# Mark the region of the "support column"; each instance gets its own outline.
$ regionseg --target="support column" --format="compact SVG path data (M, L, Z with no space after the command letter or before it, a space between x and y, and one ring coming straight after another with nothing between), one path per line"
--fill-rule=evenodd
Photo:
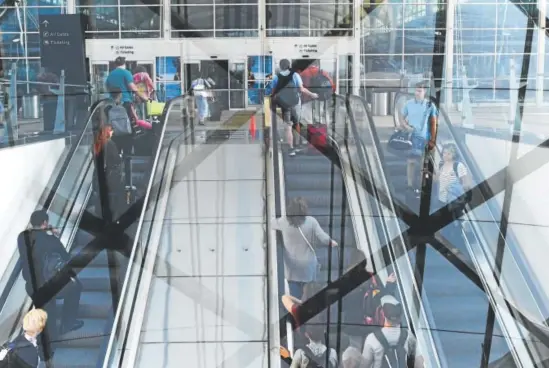
M543 103L545 78L544 77L545 53L545 43L546 35L545 31L546 23L546 0L538 0L539 18L537 38L537 60L536 88L536 104L540 107Z
M163 2L163 37L165 40L169 40L171 35L171 13L170 0ZM184 61L183 58L181 62L183 66Z
M353 8L353 28L354 34L353 41L354 53L353 51L352 70L352 91L354 95L359 95L360 91L361 81L360 64L361 66L361 41L362 31L361 27L362 19L361 20L362 14L363 1L355 0Z
M443 91L445 109L449 111L453 104L452 102L453 96L453 76L454 54L455 17L456 11L456 0L448 0L446 19L446 30L444 66L445 70L444 81L440 84Z
M66 14L76 14L76 1L74 0L66 0Z

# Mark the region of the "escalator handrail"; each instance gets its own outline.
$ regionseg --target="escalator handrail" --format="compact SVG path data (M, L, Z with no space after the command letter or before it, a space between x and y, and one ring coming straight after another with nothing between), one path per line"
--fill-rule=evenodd
M136 234L129 259L121 291L118 302L118 310L116 310L105 354L102 366L107 367L116 338L120 330L120 325L122 318L122 312L125 308L123 307L126 299L129 294L128 290L129 280L132 274L137 252L146 212L154 180L159 163L160 155L168 121L169 114L172 110L172 106L186 99L188 96L183 93L183 95L170 100L166 103L160 120L163 124L161 133L158 139L158 145L153 162L151 171L138 223L136 230ZM171 140L169 144L169 149L173 143L180 135L178 135ZM142 263L140 263L140 275L143 271ZM134 297L133 304L135 304L137 292ZM124 345L127 339L126 335L124 339ZM132 317L130 315L130 323Z
M72 145L68 153L50 190L42 206L42 209L47 210L50 208L54 198L58 191L60 185L68 171L68 169L77 149L80 145L84 136L88 130L89 126L92 122L97 108L107 99L102 99L97 101L90 107L87 121L75 144ZM0 311L2 311L10 293L22 269L22 261L18 259L0 295ZM15 248L14 257L19 257L17 249ZM62 228L64 228L67 220L66 218ZM84 170L85 166L80 169Z

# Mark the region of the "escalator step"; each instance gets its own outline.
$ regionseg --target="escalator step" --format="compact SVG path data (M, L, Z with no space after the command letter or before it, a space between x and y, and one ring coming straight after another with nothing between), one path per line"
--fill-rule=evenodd
M57 368L71 368L75 367L84 368L95 368L97 364L98 357L100 356L100 348L81 348L67 347L65 348L60 348L55 351L53 359L54 365Z
M285 186L287 191L300 190L326 190L328 191L332 189L342 191L343 183L341 175L334 175L333 184L331 179L331 175L311 173L306 175L290 173L287 173Z
M106 323L106 319L93 319L87 318L83 319L84 325L78 330L69 332L61 336L58 342L54 343L54 348L70 347L75 348L97 347L100 346L104 339Z
M303 190L299 191L287 191L287 199L289 200L292 198L301 197L305 199L309 207L324 207L329 209L331 204L335 207L339 207L345 197L341 191L334 191L334 192L323 190Z
M284 165L284 169L286 174L322 174L329 178L332 171L332 166L328 159L321 157L314 160L301 160L301 157L294 160L285 160ZM340 171L337 167L333 169L334 173L334 176L342 176Z
M78 274L78 278L84 286L85 290L90 291L110 291L110 281L111 275L107 267L95 267L89 266L81 270Z
M112 298L110 292L106 292L88 291L84 290L81 295L79 313L79 318L102 318L107 319L112 313ZM62 300L57 300L58 313L62 313Z

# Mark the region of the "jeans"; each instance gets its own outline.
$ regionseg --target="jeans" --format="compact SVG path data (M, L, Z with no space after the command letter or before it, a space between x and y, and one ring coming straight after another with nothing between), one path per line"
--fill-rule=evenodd
M303 295L303 290L306 283L304 282L292 281L288 281L290 295L298 299L301 299Z

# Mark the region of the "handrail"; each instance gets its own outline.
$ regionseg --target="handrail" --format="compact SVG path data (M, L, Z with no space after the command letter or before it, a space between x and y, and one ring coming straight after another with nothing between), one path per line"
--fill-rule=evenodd
M54 182L41 208L45 210L49 209L58 190L60 185L68 171L68 168L75 155L74 155L77 149L80 145L89 125L92 121L96 110L106 99L102 99L94 103L91 107L87 122L76 142L71 147L59 171L59 173ZM10 276L0 295L0 311L3 309L11 290L17 279L22 269L22 263L20 258L16 263ZM15 253L17 253L16 249Z
M419 303L416 305L417 296L419 294L412 267L409 261L406 270L409 275L410 288L403 288L401 275L403 270L398 264L396 256L399 252L395 252L394 245L389 242L391 238L389 230L386 221L383 221L383 232L379 238L386 240L391 250L389 253L390 261L398 271L397 276L400 280L397 284L400 290L401 295L403 295L408 309L415 308L415 314L419 320L408 324L415 331L419 342L423 338L417 332L421 330L429 330L429 326L424 307ZM366 147L357 126L353 110L349 104L350 117L352 121L351 126L354 135L359 147L361 147L362 155L367 158L372 157L372 154L377 155L376 161L380 164L382 177L380 178L381 189L377 183L373 183L374 189L377 193L378 189L391 197L391 193L387 179L385 161L375 126L374 121L366 101L361 96L349 96L347 100L349 103L353 99L359 102L363 106L367 119L368 130L371 132L374 151L367 154ZM434 364L441 366L440 357L436 348L433 350L424 351L435 360ZM423 341L423 345L426 349L430 349L435 346L432 334L428 334L429 341ZM380 216L383 217L384 210L378 198L377 203ZM389 202L389 210L394 213L398 213L393 202ZM394 221L393 226L400 228L398 221ZM400 234L400 243L404 244L404 240ZM419 328L413 325L419 323ZM370 171L370 177L374 174Z
M278 118L275 104L271 102L270 106L271 116L271 138L273 154L274 188L275 214L275 218L280 218L282 215L282 196L286 197L281 184L284 179L281 175L282 170L282 164L279 159L280 157L280 149L278 129ZM278 267L277 274L278 275L279 315L282 316L286 315L285 309L282 303L281 296L285 294L285 277L283 261L284 257L283 248L284 250L284 242L281 231L277 230L276 233L276 251ZM287 319L280 319L279 332L287 330ZM290 331L286 331L286 336L290 339ZM280 339L282 344L282 333ZM271 218L266 220L270 222Z
M116 337L119 334L122 312L124 308L121 307L124 303L129 294L128 291L129 279L131 276L132 266L135 262L138 245L145 217L153 183L155 177L162 148L162 144L168 123L167 118L172 106L177 102L178 103L188 97L184 95L168 101L165 105L161 118L163 123L162 130L158 142L158 146L155 155L150 176L141 211L134 241L129 259L127 268L118 304L118 310L115 311L115 315L102 367L107 368ZM176 138L171 140L170 145L174 142Z

